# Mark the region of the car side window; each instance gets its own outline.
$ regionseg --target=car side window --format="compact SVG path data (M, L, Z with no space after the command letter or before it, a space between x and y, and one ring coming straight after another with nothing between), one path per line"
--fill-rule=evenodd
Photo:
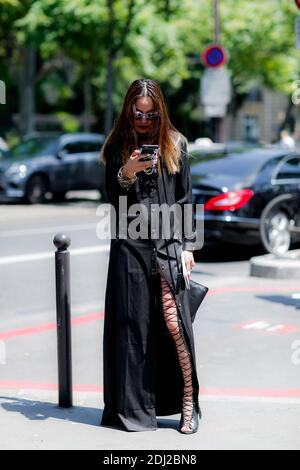
M99 152L101 149L102 144L101 143L96 141L97 142L92 142L88 143L90 144L90 150L88 151L93 152Z
M99 142L93 141L87 141L85 142L74 142L67 144L63 147L63 151L67 154L76 154L81 153L98 152L100 149L101 145Z
M279 164L275 171L274 178L277 182L289 180L299 180L300 182L300 156L294 156L287 158Z
M224 157L224 153L217 152L215 153L207 153L203 151L193 151L189 153L190 165L194 165L201 162L214 160L217 159Z

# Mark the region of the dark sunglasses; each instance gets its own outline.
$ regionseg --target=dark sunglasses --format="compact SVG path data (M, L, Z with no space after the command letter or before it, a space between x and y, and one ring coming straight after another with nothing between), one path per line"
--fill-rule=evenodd
M134 111L134 119L139 120L143 118L144 117L148 120L154 120L158 118L159 114L158 112L151 112L145 113L138 111Z

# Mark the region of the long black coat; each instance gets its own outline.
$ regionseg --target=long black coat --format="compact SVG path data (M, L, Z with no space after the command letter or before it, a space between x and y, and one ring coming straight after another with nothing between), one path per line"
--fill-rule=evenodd
M167 329L163 315L160 277L156 270L158 263L174 294L177 306L179 324L191 354L193 369L193 380L194 400L200 413L198 398L199 393L193 332L186 289L183 282L177 283L178 269L181 273L181 250L194 250L195 234L194 225L189 233L185 232L184 240L172 239L122 239L118 230L115 238L111 239L110 254L105 299L104 337L103 341L104 391L104 408L101 425L115 425L130 431L156 430L157 426L156 417L181 413L184 381L174 340ZM181 148L181 172L170 176L164 167L164 174L167 196L166 201L161 174L156 178L143 172L137 173L138 179L129 189L122 188L117 181L117 172L122 164L117 150L111 146L106 165L106 189L110 202L115 208L119 218L123 215L119 209L119 195L127 196L127 207L135 203L144 203L151 210L151 204L167 203L171 205L176 202L182 205L192 202L191 177L187 153L186 141L181 138L179 144ZM129 223L133 219L125 215L126 219Z

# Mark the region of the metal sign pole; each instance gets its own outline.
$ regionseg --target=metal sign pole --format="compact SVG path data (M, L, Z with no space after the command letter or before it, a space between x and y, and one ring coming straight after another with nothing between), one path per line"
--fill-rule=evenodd
M214 39L215 43L220 43L220 17L219 4L219 0L214 0Z
M219 0L214 0L214 39L216 44L220 44L220 32L221 34L220 27L220 19ZM213 138L214 141L219 142L222 140L222 124L223 126L222 118L217 118L217 117L211 119L211 123Z

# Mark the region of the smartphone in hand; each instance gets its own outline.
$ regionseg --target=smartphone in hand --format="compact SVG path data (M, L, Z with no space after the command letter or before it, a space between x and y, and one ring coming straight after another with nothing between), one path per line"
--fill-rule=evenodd
M145 144L140 147L140 155L145 155L142 157L138 159L141 161L149 161L154 160L154 156L157 152L159 148L159 146L157 145L147 145Z

